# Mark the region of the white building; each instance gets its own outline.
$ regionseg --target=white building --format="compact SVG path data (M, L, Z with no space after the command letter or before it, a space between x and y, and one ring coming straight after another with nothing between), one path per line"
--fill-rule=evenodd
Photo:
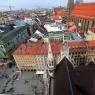
M29 71L33 70L40 71L44 71L45 66L48 66L51 70L54 65L55 64L57 64L61 59L61 51L60 51L63 44L61 44L63 43L59 41L45 42L40 42L42 41L38 42L40 41L30 44L32 45L23 44L18 48L17 49L13 54L13 56L15 60L17 65L20 69L21 70L29 70ZM51 62L54 61L55 59L55 63L54 63Z

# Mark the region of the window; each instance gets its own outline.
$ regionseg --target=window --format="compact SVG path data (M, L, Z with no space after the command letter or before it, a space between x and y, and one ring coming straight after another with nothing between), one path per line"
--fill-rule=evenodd
M51 66L51 63L49 63L49 66Z
M64 39L66 40L70 40L70 36L68 35L64 35Z
M2 48L3 48L2 44L1 47Z
M54 63L52 61L52 66L54 66Z
M92 24L93 27L95 24L95 20Z

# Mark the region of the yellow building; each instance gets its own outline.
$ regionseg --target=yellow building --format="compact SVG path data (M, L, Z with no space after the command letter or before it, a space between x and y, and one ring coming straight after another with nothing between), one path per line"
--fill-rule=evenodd
M84 41L72 42L68 42L67 44L69 48L70 49L64 48L64 44L65 45L63 42L59 41L52 41L48 43L49 42L38 42L40 41L30 44L32 45L23 44L19 47L17 49L13 54L13 56L17 65L19 69L23 71L23 70L25 71L29 70L27 71L44 71L45 67L47 67L50 74L52 77L52 73L55 67L60 61L64 56L64 55L68 55L69 60L74 64L72 65L74 65L78 66L82 64L83 65L85 63L89 64L92 60L94 63L95 57L95 42L94 40L92 41Z
M13 56L17 65L20 70L26 70L30 71L35 70L44 71L45 66L47 66L50 60L49 58L50 54L47 52L51 52L49 51L50 49L48 48L51 48L51 51L55 60L55 64L59 62L61 57L60 52L62 45L62 43L58 41L54 41L49 44L51 45L48 45L48 43L39 42L33 43L30 45L23 44L19 47L17 49L13 54ZM51 62L50 67L52 64Z

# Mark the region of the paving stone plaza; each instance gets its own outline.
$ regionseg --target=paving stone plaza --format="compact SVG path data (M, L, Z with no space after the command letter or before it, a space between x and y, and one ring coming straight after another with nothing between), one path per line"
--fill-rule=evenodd
M7 79L0 79L3 81L1 82L0 83L2 86L0 88L0 93L2 94L17 95L44 95L45 91L44 93L45 89L44 90L45 87L44 86L43 77L41 75L37 76L34 72L23 72L19 75L16 71L11 77L6 80Z

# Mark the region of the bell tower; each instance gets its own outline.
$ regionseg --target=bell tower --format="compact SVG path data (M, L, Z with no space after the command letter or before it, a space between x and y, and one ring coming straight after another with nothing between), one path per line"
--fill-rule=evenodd
M74 5L74 0L68 0L67 9L67 17L69 21L70 19L70 15L73 9Z

